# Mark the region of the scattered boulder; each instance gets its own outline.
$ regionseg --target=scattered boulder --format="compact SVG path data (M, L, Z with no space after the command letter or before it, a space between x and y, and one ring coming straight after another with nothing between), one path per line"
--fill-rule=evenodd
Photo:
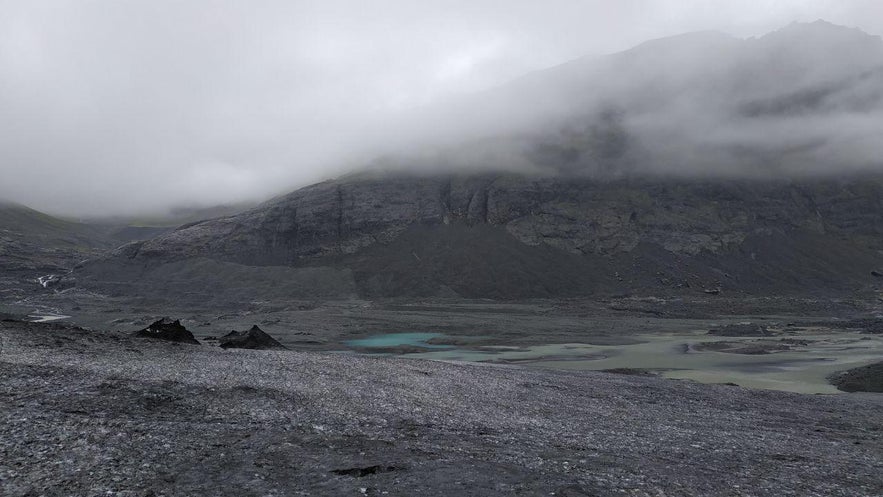
M830 383L842 391L851 392L883 392L883 362L873 364L856 368L833 374L828 378Z
M54 274L48 274L50 275L40 276L35 280L37 284L43 288L48 289L62 290L76 286L76 279L68 276L61 276Z
M56 285L60 281L60 277L56 275L53 274L49 275L41 276L36 279L37 284L44 288L49 288Z
M764 337L773 336L773 333L765 326L754 323L740 323L736 324L732 324L717 328L714 328L708 331L708 335L732 337Z
M167 316L162 319L156 321L144 329L134 332L134 336L168 341L182 343L199 344L191 332L186 329L178 320L173 320Z
M259 350L283 350L287 348L255 325L250 330L239 332L234 330L218 339L220 347L225 349L230 348L252 349Z

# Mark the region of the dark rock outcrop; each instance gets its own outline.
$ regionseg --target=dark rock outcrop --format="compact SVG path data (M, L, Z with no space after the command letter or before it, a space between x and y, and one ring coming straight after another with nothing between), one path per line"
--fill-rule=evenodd
M883 392L883 362L873 364L856 368L834 374L828 380L840 390L848 392Z
M287 349L282 344L255 325L250 330L238 332L234 330L218 339L219 345L223 349L232 348L266 350L274 350Z
M45 289L51 289L57 291L68 289L76 286L76 279L69 276L63 275L50 274L36 278L36 283L41 287Z
M199 344L191 332L186 329L178 320L173 320L170 318L166 317L153 323L146 328L137 331L133 333L134 336L161 340L182 343Z

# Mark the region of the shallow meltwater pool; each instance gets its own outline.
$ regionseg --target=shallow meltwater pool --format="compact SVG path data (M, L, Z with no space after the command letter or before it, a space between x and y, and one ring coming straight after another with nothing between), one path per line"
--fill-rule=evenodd
M434 338L443 343L446 336L438 333L397 333L349 341L346 345L363 348L390 348L398 346L416 346L427 350L407 353L403 357L437 360L499 363L569 370L641 369L651 371L668 378L692 380L707 383L733 383L745 387L770 389L804 393L841 393L826 380L830 374L879 361L883 358L883 337L878 335L838 332L813 332L761 338L722 337L690 332L681 334L639 335L640 343L624 345L594 345L582 343L543 344L519 346L485 345L476 347L441 345L426 342ZM777 346L788 342L787 348L766 353L734 353L741 348L759 344Z
M434 338L440 338L445 336L439 333L392 333L390 334L378 335L362 339L350 340L344 343L350 347L369 348L389 348L405 346L411 346L429 349L447 349L453 347L449 345L433 344L427 342Z

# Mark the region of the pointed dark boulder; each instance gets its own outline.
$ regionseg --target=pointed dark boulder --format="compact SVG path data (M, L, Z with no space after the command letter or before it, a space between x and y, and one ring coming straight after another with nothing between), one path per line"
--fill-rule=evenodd
M146 328L133 333L134 336L168 341L182 343L187 343L199 345L193 334L182 325L179 320L173 320L170 318L166 317L153 323Z
M225 349L230 348L252 349L259 350L283 350L287 348L255 325L250 330L238 332L234 330L218 339L220 347Z

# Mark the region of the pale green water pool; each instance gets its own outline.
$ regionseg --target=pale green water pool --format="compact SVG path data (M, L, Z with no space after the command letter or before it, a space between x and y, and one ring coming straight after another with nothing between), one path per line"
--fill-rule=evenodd
M426 343L428 340L445 336L439 333L393 333L389 334L379 335L361 339L350 340L345 342L347 346L366 348L388 348L402 346L413 346L430 349L448 349L453 346Z
M787 336L807 341L807 345L796 347L792 350L763 354L740 354L697 349L697 345L703 342L738 342L758 339L709 336L704 333L687 332L683 334L647 335L636 336L644 343L610 346L573 343L534 345L521 347L501 346L488 346L477 350L466 348L449 348L405 355L414 358L478 362L515 363L529 366L571 370L598 370L628 368L653 370L667 378L687 379L708 383L734 383L746 387L771 389L803 393L839 393L838 389L828 383L827 376L833 373L883 360L883 336L844 332L804 333Z

